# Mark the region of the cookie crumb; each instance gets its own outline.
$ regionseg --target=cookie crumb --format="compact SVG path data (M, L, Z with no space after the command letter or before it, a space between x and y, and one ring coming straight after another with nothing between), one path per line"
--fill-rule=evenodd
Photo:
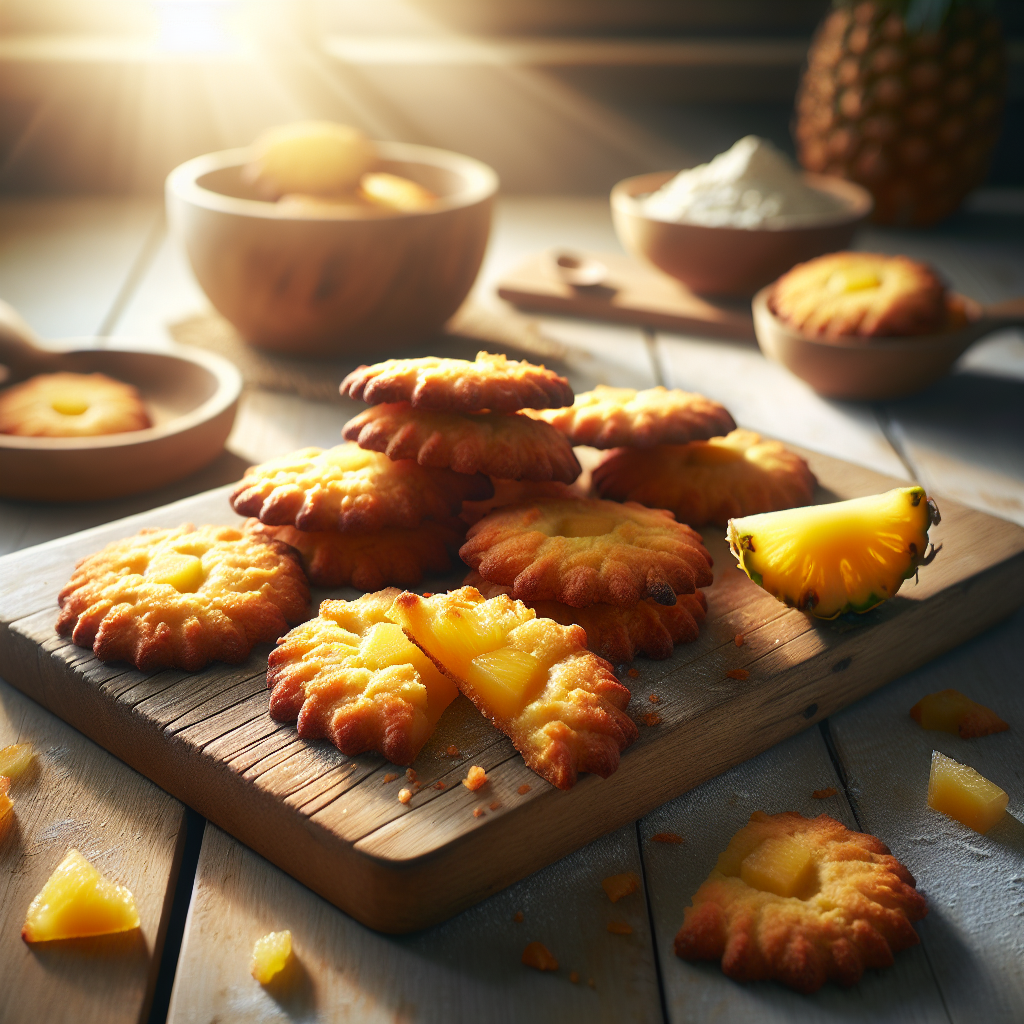
M399 802L403 804L409 804L412 797L412 793L410 789L406 788L402 788L399 792L398 797Z
M634 872L627 872L607 877L601 881L601 885L611 902L615 903L622 898L635 892L639 888L640 882L639 876Z
M738 680L745 680L749 678L750 672L744 669L733 669L726 672L727 677Z
M489 805L489 809L494 812L502 806L499 800L493 800Z
M447 747L446 752L446 756L453 757L453 758L461 756L461 752L456 745L452 744Z
M399 775L396 773L387 773L382 780L382 784L387 784L399 778Z
M578 984L580 979L578 972L572 971L569 976L569 979L572 984Z
M661 724L662 718L657 712L650 712L641 716L641 722L646 726L650 726L652 727Z
M607 931L612 934L629 935L633 933L632 927L626 922L612 920L607 923Z
M532 787L528 784L524 783L518 787L517 791L519 795L524 795L530 791Z
M523 951L522 960L523 964L541 971L558 971L558 961L542 943L536 941L528 944Z
M417 772L412 768L407 768L406 773L406 777L409 782L417 782Z
M473 765L469 769L466 778L462 780L462 784L471 791L478 791L487 781L487 776L485 770L481 767Z
M744 635L742 633L738 633L735 637L735 645L738 647L742 647L745 641Z
M434 596L433 592L424 592L422 595L424 599L430 598Z
M661 702L661 697L655 694L651 694L648 698L649 702L653 704L657 704Z
M522 911L517 911L513 916L513 921L516 923L522 923L524 919L524 915Z
M627 673L628 676L632 678L638 678L639 674L638 670L634 668L630 668Z
M813 791L812 796L816 799L825 799L837 795L838 790L834 787L828 787L826 788L820 789Z
M680 835L673 832L659 832L650 837L650 841L668 844L683 844L684 838Z
M443 790L446 788L446 784L443 780L439 780L431 787L437 790Z
M482 807L476 807L473 812L473 817L478 818L483 817L486 813Z

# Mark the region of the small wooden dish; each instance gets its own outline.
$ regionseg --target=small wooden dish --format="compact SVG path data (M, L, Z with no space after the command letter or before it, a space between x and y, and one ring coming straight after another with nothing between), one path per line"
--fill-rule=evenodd
M488 240L497 176L491 168L470 157L424 146L378 142L378 169L415 180L440 198L433 208L414 212L343 214L296 209L260 199L241 174L251 155L245 148L208 154L179 165L166 179L166 202L173 233L183 242L198 280L215 308L255 347L292 355L332 355L368 349L381 343L405 343L438 330L462 303L477 276Z
M65 371L82 373L101 372L138 388L155 425L144 430L88 437L24 437L0 433L0 497L65 502L115 498L151 490L187 476L210 462L221 452L234 420L242 385L240 374L228 360L199 350L154 351L124 342L99 339L70 342L66 348L35 349L35 364L24 359L4 383L13 383L37 373Z
M836 177L804 174L806 184L840 198L847 210L817 224L797 227L748 229L704 226L649 218L638 199L657 190L679 172L663 171L625 179L613 187L610 200L614 226L621 242L628 252L680 281L695 292L712 295L750 295L795 265L818 255L847 248L857 228L871 212L873 200L863 187Z
M791 328L777 318L768 305L769 286L758 291L753 301L753 314L755 333L761 350L768 358L785 366L823 396L841 399L878 400L902 397L924 390L946 374L960 355L974 342L995 330L1024 323L1024 300L1016 300L986 308L962 296L969 323L961 329L943 334L879 338L821 339L808 336Z

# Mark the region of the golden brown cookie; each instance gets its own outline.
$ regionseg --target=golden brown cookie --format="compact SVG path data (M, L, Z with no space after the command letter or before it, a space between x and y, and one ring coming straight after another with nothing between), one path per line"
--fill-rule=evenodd
M637 655L659 660L669 658L675 645L695 641L699 634L699 625L706 616L707 602L702 590L693 594L677 595L675 605L665 606L648 599L626 607L596 603L579 609L554 601L523 602L535 610L538 616L552 619L564 625L579 624L587 632L587 648L613 664L632 661ZM510 588L484 580L475 570L469 573L464 581L464 586L473 586L488 598L509 593Z
M510 587L513 598L531 601L552 600L579 608L596 603L629 606L649 597L662 604L673 605L677 594L687 594L712 583L711 559L699 534L686 525L677 523L670 512L594 499L553 500L511 506L495 511L471 527L459 556L489 581Z
M451 469L464 474L484 473L490 476L515 480L573 482L581 471L569 441L554 428L523 415L484 412L469 414L418 410L404 402L372 406L348 422L343 429L343 437L366 449L385 453L391 460L411 459L426 467Z
M470 526L499 507L544 499L559 498L571 499L586 496L575 486L568 485L555 481L518 481L491 477L495 493L490 498L479 501L465 501L459 517Z
M298 736L309 739L327 738L346 756L375 750L396 764L409 765L432 733L440 717L458 692L454 683L441 672L386 614L401 591L392 588L365 595L356 601L329 600L321 603L319 615L290 631L269 656L267 681L271 691L270 714L279 721L297 720Z
M617 681L609 664L586 649L584 632L579 626L563 626L535 615L532 609L503 595L487 600L471 586L426 598L410 593L399 594L389 614L494 725L509 737L530 768L560 789L572 788L580 771L593 772L607 778L618 767L620 752L638 737L637 727L625 712L631 692Z
M352 586L371 592L387 585L416 586L425 573L442 573L452 568L451 555L457 551L465 536L466 525L456 517L425 521L412 529L388 528L376 531L300 531L291 526L268 526L252 518L246 524L246 529L253 533L274 538L295 548L301 556L303 566L311 583L323 587Z
M914 877L875 836L853 832L825 814L811 820L793 812L770 815L755 811L718 859L716 867L695 894L675 941L675 954L686 960L721 960L722 971L738 981L777 980L805 994L817 991L827 979L848 987L860 980L864 969L891 966L894 953L920 942L912 924L927 914L925 898L916 891Z
M235 664L245 660L256 643L273 641L308 614L309 590L295 551L279 541L251 535L233 527L184 525L174 529L145 529L133 536L112 543L81 561L59 595L61 610L56 632L83 647L90 647L101 661L124 660L145 671L175 667L197 672L213 659Z
M345 530L369 531L389 527L413 528L428 518L446 518L460 511L462 501L484 499L494 492L486 476L461 474L448 470L426 469L410 459L397 462L351 443L328 449L304 448L250 468L229 498L236 513L256 517L268 525L292 525L304 531Z
M695 527L711 524L726 526L730 518L806 505L812 502L817 481L804 460L779 442L765 440L753 431L738 429L723 437L681 445L665 445L641 451L626 449L611 453L592 475L594 489L601 497L618 501L634 501L649 507L668 509L681 521Z
M511 413L524 408L546 408L573 404L573 393L567 380L544 367L480 351L474 361L428 357L412 359L393 359L356 369L341 383L340 394L372 404L408 402L416 408L452 412L477 412L487 410L494 412Z
M149 428L152 424L138 389L101 373L83 374L62 372L35 376L0 392L0 433L22 436L49 437L93 436L127 432Z
M723 434L735 428L734 419L722 405L699 394L661 387L639 390L598 385L594 390L577 395L571 407L527 413L533 417L545 421L566 435L574 445L586 445L602 449L624 446L644 448L661 444L678 444Z
M945 286L931 268L908 257L855 252L840 252L822 256L794 267L775 282L769 293L768 304L773 313L791 327L809 336L825 338L901 336L936 333L946 330L948 316Z

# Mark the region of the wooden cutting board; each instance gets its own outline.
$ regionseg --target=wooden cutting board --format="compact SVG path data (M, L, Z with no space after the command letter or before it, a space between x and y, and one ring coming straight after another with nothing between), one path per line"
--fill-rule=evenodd
M501 279L496 287L500 297L523 309L549 312L712 337L755 339L749 301L708 298L696 294L671 277L626 255L611 253L590 253L574 250L572 255L600 261L608 269L608 277L600 286L580 288L569 285L560 277L551 252L538 253Z
M325 742L299 741L293 726L269 718L265 645L240 666L215 665L200 673L141 673L120 664L104 664L54 634L57 594L79 558L143 526L235 521L223 488L0 559L0 671L8 681L354 917L376 929L401 933L437 922L822 719L858 698L973 636L1024 603L1024 530L1013 524L941 499L942 523L932 531L943 551L894 600L863 616L826 624L784 607L755 586L734 566L719 529L704 531L716 562L708 618L698 641L660 662L641 659L620 677L634 690L630 711L637 720L654 713L609 780L584 775L570 792L558 792L527 769L512 747L461 697L451 706L414 766L422 786L406 807L396 800L405 773L374 755L346 758ZM822 455L804 452L822 485L818 500L854 497L884 490L901 482ZM471 763L485 767L491 781L475 794L459 784ZM459 575L424 583L431 592L458 583ZM726 675L735 668L750 673L742 680ZM460 748L458 758L445 755L450 743Z

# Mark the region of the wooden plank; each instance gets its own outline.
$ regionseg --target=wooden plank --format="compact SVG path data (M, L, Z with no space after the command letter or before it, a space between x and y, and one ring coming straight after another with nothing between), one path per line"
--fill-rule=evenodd
M162 204L151 199L98 198L38 198L25 196L0 200L0 218L5 226L0 241L0 296L18 310L44 339L93 335L101 333L119 295L159 219Z
M718 964L688 963L675 956L672 944L692 897L731 838L756 809L770 814L792 810L811 817L825 812L853 829L858 827L819 731L815 728L790 739L657 809L639 823L644 871L668 1013L671 1024L697 1024L716 1019L736 1024L824 1024L838 1019L906 1024L945 1024L949 1021L923 947L916 947L898 954L893 968L867 972L861 982L847 990L828 984L812 996L802 996L774 982L738 984L722 974ZM651 836L670 831L685 838L682 846L653 842ZM824 799L813 799L814 789L836 788L837 795ZM885 842L891 841L886 832L878 832Z
M370 932L215 827L209 826L204 836L195 889L168 1017L170 1024L217 1019L266 1022L318 1018L367 1022L422 1022L518 1024L527 1019L575 1021L593 1017L599 1020L649 1022L661 1019L654 955L642 890L611 905L601 887L601 878L628 871L641 872L634 827L621 828L444 924L399 939ZM261 988L248 973L253 942L268 931L291 929L297 966L284 982ZM543 974L520 964L522 950L529 941L543 941L559 961L559 971ZM608 933L609 920L626 921L634 930L629 936Z
M781 366L767 361L753 343L720 340L714 341L658 333L658 352L667 385L700 392L727 405L738 424L797 445L801 445L906 480L908 473L882 431L872 409L869 405L824 399Z
M28 773L12 785L15 808L0 828L0 1021L134 1022L145 1019L156 979L184 835L184 807L173 798L0 680L0 747L15 742L32 742L38 755ZM100 870L132 890L142 923L140 931L87 940L68 940L30 946L21 940L20 931L28 905L70 848L75 847Z
M1024 958L1022 954L1022 865L1024 861L1024 693L1021 688L1021 651L1024 646L1024 612L1018 612L1007 622L834 717L830 722L831 737L854 799L854 809L863 827L884 837L895 853L912 871L929 900L929 915L918 927L952 1020L957 1024L978 1021L1006 1024L1024 1019ZM979 835L925 805L932 749L970 765L1009 793L1009 813L985 835ZM907 713L922 695L951 687L992 708L1010 724L1010 731L971 741L943 732L922 730Z
M295 744L294 726L270 721L263 672L266 647L236 669L214 666L196 677L174 671L153 676L103 664L51 634L56 594L77 557L148 522L223 521L227 503L224 489L139 517L0 560L0 646L12 681L173 793L360 919L386 930L408 930L451 914L790 735L990 625L1023 600L1024 530L947 502L933 539L946 545L942 556L896 599L854 622L818 623L776 602L735 569L718 529L705 533L716 562L716 583L709 591L710 616L702 637L664 662L639 662L632 684L635 714L650 710L649 695L658 693L661 724L647 727L609 780L586 776L569 793L560 793L530 773L502 739L457 701L450 717L463 722L449 733L448 718L414 767L426 785L403 807L382 781L388 770L377 756L299 755L266 762ZM894 482L870 471L807 452L826 498L877 492ZM469 762L491 770L489 791L475 795L458 784ZM440 754L455 735L466 747L453 763ZM749 680L729 679L727 670L747 668ZM741 649L731 642L737 631L749 637ZM446 586L449 581L425 581L428 590Z

